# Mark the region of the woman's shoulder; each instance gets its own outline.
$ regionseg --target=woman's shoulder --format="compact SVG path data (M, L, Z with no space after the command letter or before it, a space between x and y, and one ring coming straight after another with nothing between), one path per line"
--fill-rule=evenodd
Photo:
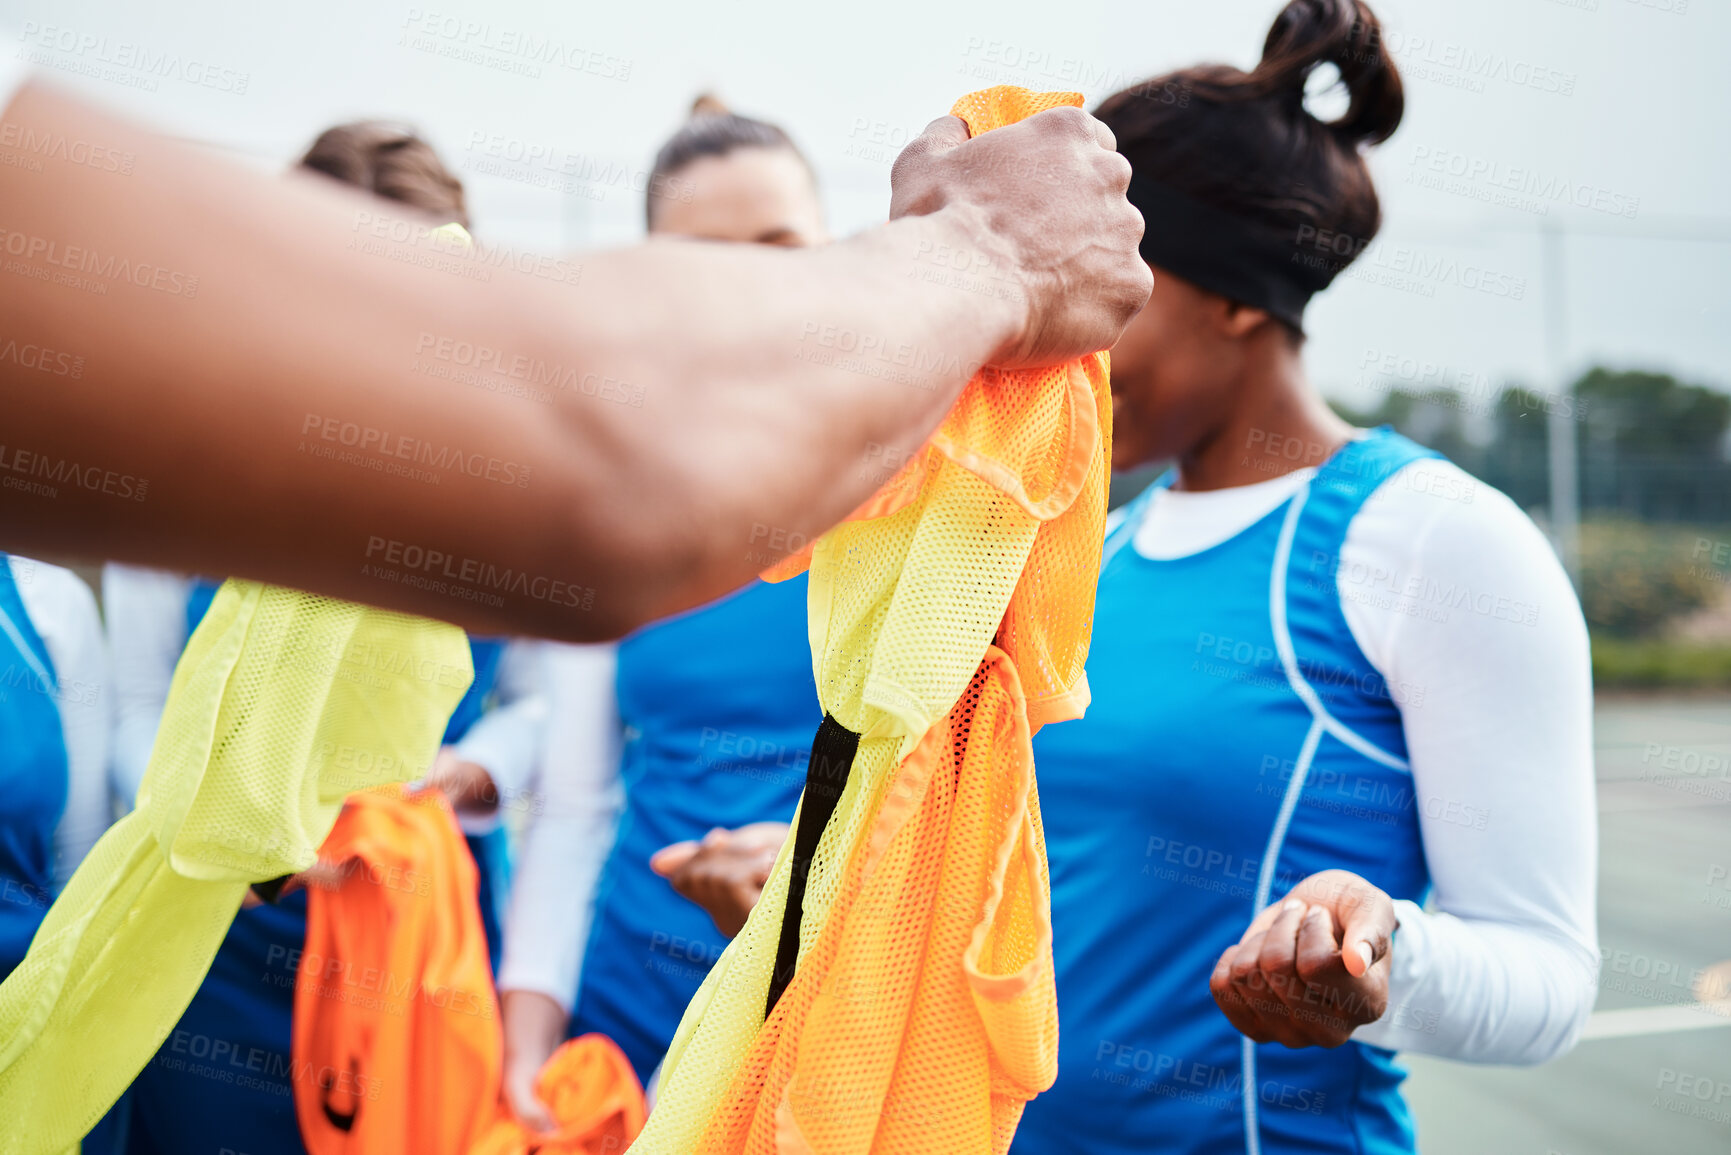
M1567 581L1554 550L1535 520L1506 495L1445 458L1426 457L1407 463L1387 479L1365 502L1348 531L1348 543L1375 548L1378 553L1431 567L1485 570L1544 569Z
M18 588L20 599L40 630L71 621L80 625L99 622L96 599L89 586L72 570L54 564L16 555L6 555L12 578Z
M68 568L11 554L8 559L21 603L30 620L30 624L46 648L61 689L62 704L92 706L102 701L106 672L107 653L96 598L86 581Z
M1348 528L1337 579L1348 621L1374 665L1394 661L1399 645L1434 635L1438 651L1490 652L1487 646L1529 648L1560 654L1584 653L1586 632L1577 595L1551 543L1532 518L1505 494L1442 458L1424 458L1403 466L1371 495Z

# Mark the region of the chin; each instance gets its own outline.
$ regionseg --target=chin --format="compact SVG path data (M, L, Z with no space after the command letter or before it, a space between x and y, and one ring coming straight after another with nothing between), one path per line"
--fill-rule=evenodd
M1121 472L1136 468L1157 459L1159 436L1148 436L1145 431L1159 426L1151 426L1146 416L1135 407L1127 404L1122 397L1114 397L1113 426L1110 463L1112 471Z
M1110 467L1113 472L1126 472L1151 462L1157 458L1154 454L1146 451L1144 446L1139 442L1127 444L1114 437Z

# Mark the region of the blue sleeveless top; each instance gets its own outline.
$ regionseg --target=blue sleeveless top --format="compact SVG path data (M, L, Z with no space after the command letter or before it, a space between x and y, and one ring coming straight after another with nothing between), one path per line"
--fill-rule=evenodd
M1151 561L1128 547L1152 494L1139 497L1107 542L1087 671L1094 698L1085 719L1044 728L1034 741L1051 875L1060 1022L1060 1071L1055 1087L1030 1103L1012 1150L1017 1155L1267 1152L1405 1153L1415 1149L1411 1118L1398 1090L1404 1074L1388 1050L1351 1042L1333 1050L1253 1044L1232 1027L1209 994L1212 967L1258 912L1308 875L1331 867L1354 871L1394 897L1422 901L1429 886L1400 714L1386 683L1357 646L1344 617L1334 575L1348 527L1365 500L1403 465L1433 454L1383 429L1338 451L1299 492L1239 535L1188 557Z
M701 908L680 896L647 865L651 855L672 842L701 838L713 828L792 818L803 784L810 743L823 716L815 690L807 633L806 578L775 584L758 582L705 607L642 628L618 644L617 699L625 734L621 770L625 801L614 845L600 876L571 1032L599 1031L615 1039L645 1081L663 1057L686 1006L728 941Z
M21 599L7 554L0 552L0 734L6 739L0 769L0 863L0 980L20 964L53 898L53 836L67 803L69 770L62 720L57 703L58 683L52 660Z
M306 934L307 896L303 889L285 896L277 903L238 911L207 975L174 1030L132 1085L125 1100L85 1143L86 1155L180 1155L184 1152L230 1150L251 1155L304 1155L293 1098L292 1019L295 984ZM496 680L504 641L469 639L476 678L454 712L443 742L454 743L479 719ZM496 896L503 859L501 833L468 839L480 872L480 900L493 958L497 959L498 922ZM220 583L200 578L194 580L187 607L188 636L200 624Z

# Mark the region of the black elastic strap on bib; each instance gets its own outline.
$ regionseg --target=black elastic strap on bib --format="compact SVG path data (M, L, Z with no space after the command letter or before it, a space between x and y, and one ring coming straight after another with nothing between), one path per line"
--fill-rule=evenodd
M1144 217L1145 227L1139 250L1145 260L1199 287L1246 305L1261 309L1301 331L1303 312L1311 296L1327 286L1369 241L1323 232L1307 226L1286 227L1230 213L1196 199L1135 171L1126 196Z
M794 841L792 868L775 961L770 979L765 1012L767 1018L793 977L798 960L804 896L811 864L820 839L844 792L861 736L843 727L827 713L813 740Z
M250 889L264 904L275 905L279 901L283 888L294 875L284 875L271 879L252 883Z

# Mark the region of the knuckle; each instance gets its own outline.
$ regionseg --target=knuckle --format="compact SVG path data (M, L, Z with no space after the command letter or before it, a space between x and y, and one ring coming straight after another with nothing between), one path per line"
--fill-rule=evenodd
M891 173L891 180L905 179L911 171L916 171L934 163L932 138L928 135L922 135L909 142L900 152L892 164Z
M1052 108L1038 113L1027 122L1037 126L1043 131L1074 139L1095 137L1090 122L1093 118L1079 108L1066 105Z

